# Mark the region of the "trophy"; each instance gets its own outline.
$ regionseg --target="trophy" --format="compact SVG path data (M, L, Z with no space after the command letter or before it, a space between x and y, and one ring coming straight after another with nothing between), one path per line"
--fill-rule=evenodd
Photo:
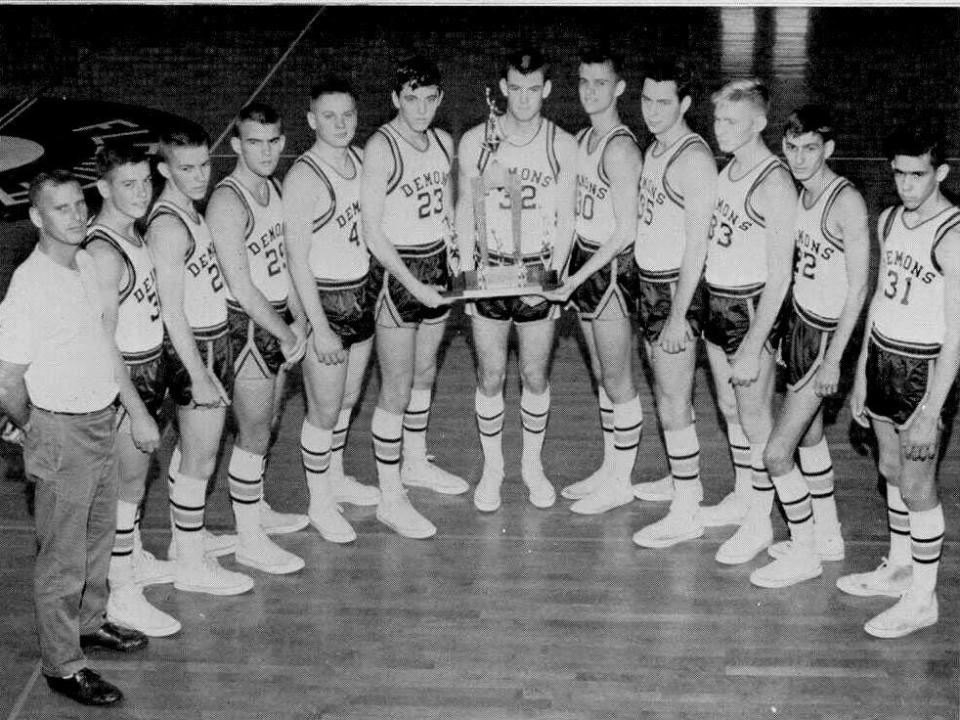
M486 99L489 109L482 146L491 159L482 175L472 178L470 188L474 218L474 232L476 243L476 270L461 272L452 278L449 290L443 293L447 297L471 299L527 295L540 295L559 286L557 271L546 270L551 254L550 243L543 242L540 253L541 267L529 267L523 262L522 245L522 215L523 207L520 181L517 176L499 163L496 156L502 137L499 118L502 114L491 94L491 89L486 87ZM493 234L488 231L486 198L488 189L503 188L509 199L510 210L509 227L510 254L514 263L506 265L492 265L490 261L490 241ZM501 251L505 238L494 237Z

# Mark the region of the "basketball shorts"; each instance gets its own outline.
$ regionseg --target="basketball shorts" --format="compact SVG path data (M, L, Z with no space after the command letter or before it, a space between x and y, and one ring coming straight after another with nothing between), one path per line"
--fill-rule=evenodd
M375 310L375 320L377 325L396 328L401 327L412 328L422 323L439 323L444 321L449 313L449 307L445 305L435 308L428 307L419 302L411 293L376 260L371 260L371 280L377 291ZM446 245L442 240L427 245L411 247L400 246L396 248L401 258L415 278L424 284L447 288L449 281Z
M866 368L866 396L865 409L872 419L892 423L899 429L908 421L926 397L936 362L936 357L915 357L896 353L880 347L871 336L869 340ZM956 386L953 386L943 410L952 406L955 401Z
M644 338L651 343L656 343L671 313L674 295L677 287L677 281L656 281L644 278L641 271L638 281L637 297L638 315ZM701 337L706 312L707 296L705 284L700 281L695 291L686 315L687 321L695 337Z
M786 367L787 375L786 381L788 389L795 392L806 386L813 378L822 364L833 335L833 330L820 327L807 321L794 306L787 320L780 350L783 363Z
M213 334L209 337L198 337L194 339L202 361L210 369L223 386L228 395L232 394L234 377L231 341L229 332L225 329L218 334ZM190 376L169 339L165 337L164 352L168 365L168 387L172 399L178 406L189 406L193 404Z
M229 302L228 307L228 322L234 377L238 377L242 374L252 374L265 379L274 378L285 360L278 340L264 328L257 326L251 318L241 309ZM272 303L274 308L289 325L293 318L285 302Z
M319 299L329 326L339 337L344 347L349 348L352 344L360 343L372 337L375 328L374 307L376 300L376 288L369 275L357 280L343 281L317 280L316 285Z
M721 348L728 356L736 353L753 323L760 298L760 292L743 297L718 294L707 288L708 304L704 329L704 338L712 344ZM775 352L779 345L785 321L785 312L782 308L767 338L766 345L770 352Z
M543 298L537 298L539 302L531 304L517 296L494 298L477 301L468 306L468 314L498 321L511 321L519 324L556 319L559 314L559 305L548 301ZM543 270L543 263L539 261L527 262L527 267ZM514 263L505 263L511 265Z
M140 354L124 354L123 357L133 384L151 417L157 421L165 396L167 385L167 373L168 363L162 346L152 351ZM121 405L117 414L117 428L129 433L128 411Z
M579 312L582 320L591 320L614 319L631 316L635 311L637 302L636 291L638 280L638 271L634 255L634 249L632 244L622 251L607 265L595 273L577 288L571 297L572 304ZM600 248L578 236L573 246L568 265L568 275L574 275Z

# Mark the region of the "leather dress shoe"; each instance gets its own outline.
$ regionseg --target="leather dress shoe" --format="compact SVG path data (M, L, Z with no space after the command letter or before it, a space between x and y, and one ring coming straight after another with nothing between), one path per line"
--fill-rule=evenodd
M129 652L141 649L149 643L146 635L140 631L120 626L110 622L105 622L96 632L80 635L80 644L83 649L93 649L98 648L122 652Z
M69 677L59 677L45 676L46 681L52 690L82 704L103 706L115 704L124 698L122 692L112 684L102 679L98 673L89 668L83 668Z

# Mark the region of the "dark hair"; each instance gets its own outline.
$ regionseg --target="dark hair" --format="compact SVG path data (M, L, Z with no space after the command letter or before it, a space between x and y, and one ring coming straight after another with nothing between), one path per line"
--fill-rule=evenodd
M398 95L408 83L413 90L422 87L435 86L441 90L441 75L436 63L419 54L404 60L397 66L395 74L394 90Z
M328 76L312 85L310 93L311 101L316 101L322 96L328 94L344 94L348 95L356 100L356 96L350 83L345 78L337 76Z
M935 169L947 161L942 138L928 127L919 124L899 125L884 142L884 151L887 158L892 161L898 155L910 157L920 157L929 154L932 165Z
M98 174L103 179L110 171L127 164L138 164L149 161L147 150L143 146L135 145L129 142L113 140L108 140L97 150L95 158Z
M238 113L233 122L232 131L234 136L239 137L241 123L245 121L251 121L265 125L279 125L282 133L282 121L278 112L271 106L261 102L252 102L242 108Z
M766 85L760 80L756 78L734 79L727 83L719 90L712 95L711 99L714 105L724 102L746 102L752 105L766 115L769 108L769 91Z
M545 80L549 78L551 66L548 60L542 52L532 47L517 49L507 56L501 70L501 78L506 79L510 68L524 75L528 75L537 71L541 71Z
M170 127L162 131L159 140L159 154L162 161L169 162L171 158L171 149L179 147L188 148L210 146L210 137L204 129L192 124L184 124Z
M600 43L582 48L579 54L580 64L609 64L618 78L622 76L624 63L622 55L612 51L608 45L604 43Z
M820 135L824 143L833 139L835 131L829 111L825 106L813 104L807 104L793 111L787 119L784 131L784 137L795 137L809 133L814 133Z
M58 169L47 171L42 171L33 178L29 186L28 194L31 206L37 207L40 195L47 186L57 187L72 183L80 186L79 179L66 170Z
M681 101L686 97L690 97L694 80L692 70L686 61L680 58L665 57L652 60L646 67L644 73L644 78L657 82L664 82L671 81L675 83L677 98Z

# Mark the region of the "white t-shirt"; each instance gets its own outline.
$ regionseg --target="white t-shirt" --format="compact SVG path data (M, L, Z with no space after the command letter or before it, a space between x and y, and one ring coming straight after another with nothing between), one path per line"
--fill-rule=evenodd
M0 359L10 363L28 366L24 379L31 403L38 407L59 412L82 413L103 409L116 398L118 391L108 340L102 324L102 307L96 295L96 280L91 274L86 283L91 292L86 291L79 271L69 269L55 262L37 248L14 272L7 294L0 306Z

